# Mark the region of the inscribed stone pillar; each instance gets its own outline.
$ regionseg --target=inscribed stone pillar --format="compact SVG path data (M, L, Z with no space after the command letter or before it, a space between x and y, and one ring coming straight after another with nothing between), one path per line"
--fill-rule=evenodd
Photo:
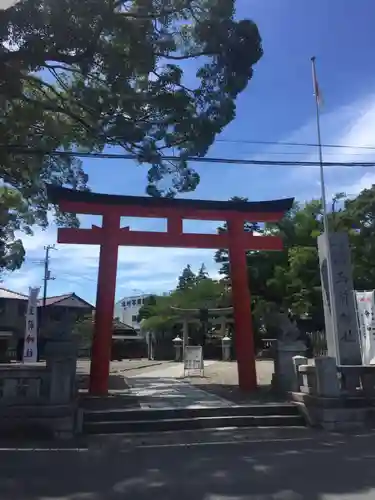
M48 342L45 349L47 370L50 372L50 390L49 401L53 404L68 404L72 402L75 396L75 381L76 369L77 351L75 343L72 339L68 339L59 338L59 339Z
M349 241L347 233L329 233L330 254L333 286L331 297L329 293L329 280L327 262L328 254L326 234L318 236L318 245L325 321L328 356L335 358L338 365L358 365L362 364L359 335L354 296ZM332 299L334 303L330 304Z
M189 322L188 318L184 318L183 321L183 357L185 361L185 349L189 342Z

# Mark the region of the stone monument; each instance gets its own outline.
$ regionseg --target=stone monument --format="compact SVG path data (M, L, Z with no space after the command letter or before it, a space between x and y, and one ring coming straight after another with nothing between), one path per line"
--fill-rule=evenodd
M324 310L328 356L336 359L337 365L362 365L359 330L354 297L351 261L348 234L341 232L329 233L329 248L327 248L327 238L325 234L318 236L318 245ZM328 258L330 258L332 273L332 289L330 294L330 282L328 270ZM332 297L335 302L331 303Z

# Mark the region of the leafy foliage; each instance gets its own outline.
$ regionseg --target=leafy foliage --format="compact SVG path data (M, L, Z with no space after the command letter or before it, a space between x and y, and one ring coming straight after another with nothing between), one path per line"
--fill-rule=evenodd
M45 182L86 190L88 180L79 161L73 157L45 154L57 149L62 152L70 150L102 151L105 146L120 146L137 157L140 163L149 163L147 193L154 196L174 196L177 192L193 191L199 182L199 176L186 162L187 155L204 156L219 132L236 117L235 99L246 87L253 74L253 66L262 56L261 39L256 25L251 20L234 20L234 0L72 0L21 0L12 7L0 12L0 180L14 190L14 198L19 198L18 224L29 229L36 223L46 228L48 207L44 186ZM7 268L19 267L23 257L21 247L12 263L12 251L7 250ZM77 225L78 219L56 212L57 222L62 225ZM7 235L6 246L14 237L13 224L5 228ZM14 210L4 197L1 201L4 212ZM165 151L175 153L176 161L164 160ZM194 68L195 78L184 75L184 70Z
M323 232L322 206L320 200L313 200L303 205L296 203L279 223L261 226L256 223L246 223L245 230L266 234L279 235L283 240L285 249L281 252L270 252L248 251L247 256L249 283L252 295L252 308L255 327L255 337L256 341L265 333L272 336L273 325L267 321L272 312L285 310L301 320L309 317L309 327L318 330L324 328L324 324L317 245L317 237ZM368 189L364 190L355 199L347 199L343 193L338 193L334 198L329 219L330 229L348 231L351 245L354 282L355 289L375 289L374 257L375 253L375 185ZM171 311L171 306L201 309L231 305L229 262L227 251L222 249L217 251L215 259L221 266L222 280L217 281L205 276L204 265L196 275L188 265L182 272L177 289L167 297L156 297L151 308L145 306L141 312L146 319L143 326L162 331L170 328L178 319ZM220 227L217 231L225 231L226 227Z
M317 244L317 236L323 231L322 208L320 200L313 200L303 205L295 204L292 210L277 224L268 224L262 228L255 226L257 231L263 234L277 234L282 237L284 244L284 252L264 252L250 251L247 255L249 282L252 294L252 307L255 321L258 326L267 324L267 317L271 310L288 310L298 317L309 317L317 329L324 327ZM375 253L375 186L363 191L354 199L346 199L345 193L339 193L333 198L332 211L329 215L330 229L348 231L351 243L354 283L356 289L375 289L374 257ZM226 250L219 250L215 256L215 261L222 264L220 272L230 280L228 254ZM337 208L341 203L342 209ZM226 228L219 228L220 232Z
M73 326L72 335L77 338L78 344L82 347L91 347L92 340L94 331L94 324L92 315L88 315L84 317L77 320Z
M190 280L187 286L181 288L179 284L174 291L168 296L154 296L149 299L140 310L139 315L139 320L142 321L142 330L164 331L170 329L181 319L178 313L173 312L172 307L191 309L226 307L231 305L231 298L224 283L220 281L215 281L209 277L203 266L199 269L204 271L204 278L195 275L189 265L184 269L189 269Z
M188 264L183 270L181 275L179 276L177 290L187 290L195 286L197 280L197 276L195 274L192 270L190 264Z

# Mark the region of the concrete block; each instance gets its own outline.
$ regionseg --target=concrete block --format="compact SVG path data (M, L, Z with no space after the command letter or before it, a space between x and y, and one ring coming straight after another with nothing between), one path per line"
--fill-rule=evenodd
M295 392L298 392L303 384L303 377L300 373L298 368L302 365L307 365L308 363L307 357L299 355L297 355L293 357L293 361L295 378L295 385L294 389L291 389Z
M322 397L338 397L340 394L340 387L337 370L336 362L335 358L326 356L324 357L319 357L315 359L316 375L317 394Z
M275 370L275 387L282 392L289 392L297 390L297 382L295 374L295 369L293 361L293 357L300 355L306 351L306 347L304 343L299 341L287 342L278 341L276 347Z

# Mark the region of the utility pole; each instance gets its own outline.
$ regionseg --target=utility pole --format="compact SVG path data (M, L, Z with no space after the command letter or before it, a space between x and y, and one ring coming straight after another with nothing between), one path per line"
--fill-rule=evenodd
M44 248L46 252L45 254L44 265L44 276L43 280L44 284L43 291L43 312L42 316L44 316L45 306L46 308L47 288L47 284L49 280L54 280L55 278L50 276L52 275L51 274L49 268L49 262L50 258L49 253L51 249L56 250L55 245L48 245L44 247Z

